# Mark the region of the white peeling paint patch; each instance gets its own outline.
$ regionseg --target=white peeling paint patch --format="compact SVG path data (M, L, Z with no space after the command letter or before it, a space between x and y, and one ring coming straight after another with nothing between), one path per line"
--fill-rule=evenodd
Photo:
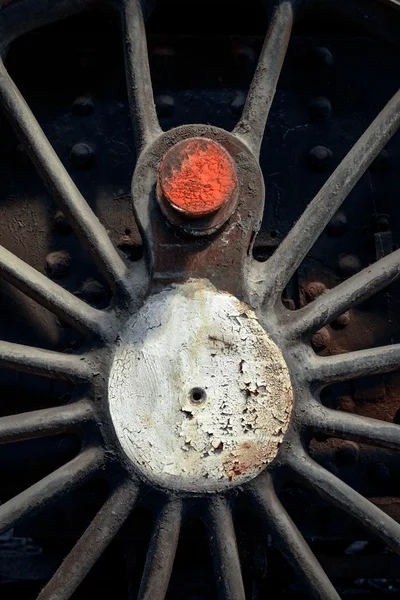
M263 329L250 309L231 295L219 292L204 280L192 280L182 285L172 286L158 294L151 296L139 312L129 320L120 335L121 341L116 351L109 380L109 400L111 416L117 436L127 456L148 479L161 485L173 485L181 490L194 491L220 490L249 481L274 459L289 423L293 400L292 388L287 367L279 349ZM200 392L206 397L198 402L192 401Z

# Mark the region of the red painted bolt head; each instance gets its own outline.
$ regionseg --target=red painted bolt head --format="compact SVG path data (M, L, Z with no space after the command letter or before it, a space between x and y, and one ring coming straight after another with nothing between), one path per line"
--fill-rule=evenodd
M233 159L224 147L211 139L194 137L180 141L169 149L163 158L159 169L158 180L158 192L167 203L182 215L189 219L201 218L213 214L232 199L238 184L236 168Z

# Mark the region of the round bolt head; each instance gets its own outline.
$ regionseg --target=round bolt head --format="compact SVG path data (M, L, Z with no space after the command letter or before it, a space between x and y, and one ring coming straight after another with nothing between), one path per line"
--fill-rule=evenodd
M329 344L331 337L329 330L327 327L323 327L323 328L316 332L312 337L312 345L315 350L322 350L326 348Z
M330 117L332 110L332 106L330 101L326 97L321 96L313 98L310 103L309 108L311 116L314 120L321 121Z
M357 256L352 254L342 255L339 260L339 268L341 272L344 277L348 277L360 271L361 269L361 261Z
M175 210L188 219L198 219L214 213L231 200L238 184L235 164L229 153L222 145L207 138L190 138L181 141L170 148L165 155L159 168L158 185L159 199L165 201Z
M345 327L349 324L351 318L351 314L350 311L346 311L346 312L339 316L335 320L331 325L335 327L333 328L341 329Z
M311 302L324 293L327 289L326 285L323 283L318 281L314 281L307 284L304 289L305 294L308 301Z
M78 168L84 168L89 166L92 162L94 157L94 153L93 148L86 143L81 142L74 145L71 150L70 157L71 162Z
M331 150L324 146L318 145L311 149L308 155L308 161L311 168L317 171L323 171L329 168L331 164L332 160L332 154Z
M71 226L65 217L64 213L61 211L57 211L54 218L54 225L56 229L59 233L66 234L70 233L72 231L72 227Z
M316 64L324 68L328 68L332 67L334 63L334 59L332 53L327 47L323 46L317 46L314 50L314 57Z
M94 105L92 97L88 95L82 96L76 98L73 103L72 107L72 111L77 115L86 116L92 113L94 108Z
M62 251L55 251L47 255L46 260L46 270L48 274L51 278L60 278L64 277L68 274L70 267L71 262L71 258L68 252Z
M155 100L155 104L158 116L161 117L171 117L174 112L175 106L175 102L172 96L163 94L156 97Z
M103 284L96 280L92 279L88 279L83 283L80 294L82 298L90 304L97 305L101 303L105 298L107 294L107 291Z
M242 112L246 100L246 96L242 91L238 91L235 96L230 105L232 113L237 116L240 116Z
M327 231L329 235L334 236L339 236L343 234L347 225L347 217L342 211L338 211L333 217L326 227Z

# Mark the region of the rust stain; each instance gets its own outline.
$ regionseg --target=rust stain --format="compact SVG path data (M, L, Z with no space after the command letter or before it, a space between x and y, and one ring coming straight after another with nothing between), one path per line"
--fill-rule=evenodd
M269 461L271 450L275 454L269 442L254 443L250 442L244 442L238 446L236 450L231 452L228 459L223 463L224 471L230 481L234 480L235 478L252 470L257 465L261 463L268 463Z
M159 174L159 182L163 195L175 209L189 216L196 218L211 214L220 208L229 201L237 185L237 177L235 165L231 157L224 147L217 143L206 138L191 138L180 142L173 146L166 154L161 162Z

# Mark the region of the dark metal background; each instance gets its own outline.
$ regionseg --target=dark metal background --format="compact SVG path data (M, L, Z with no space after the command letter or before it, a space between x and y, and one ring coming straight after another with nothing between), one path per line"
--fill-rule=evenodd
M328 14L328 5L300 21L294 32L263 142L261 160L266 187L266 202L262 227L255 244L254 256L261 261L270 256L326 179L398 87L399 50L392 41L399 32L399 19L385 20L387 7L378 8L377 22L356 12ZM129 116L121 40L114 18L105 10L84 14L26 35L12 45L6 60L9 70L72 177L109 232L113 242L131 262L142 257L141 241L131 210L130 188L135 152ZM247 3L245 14L239 3L229 3L229 10L209 16L213 3L196 3L189 9L185 4L164 2L148 21L148 42L156 104L163 129L199 122L231 130L239 116L263 40L267 19L259 3ZM0 243L39 270L48 274L68 290L97 307L106 307L111 296L108 287L48 195L4 116L0 125ZM400 140L397 135L378 157L302 264L284 294L289 308L299 308L312 299L318 281L330 288L399 246L400 234L399 184ZM290 484L282 488L281 499L344 598L400 598L399 559L340 512L308 492ZM99 477L0 538L0 596L5 599L34 598L105 501L108 485ZM313 457L400 522L399 456L395 451L320 437L311 442ZM73 598L136 598L151 528L150 513L139 508ZM314 346L324 356L399 342L399 286L397 282L351 311L349 322L332 324ZM245 505L238 517L237 532L248 598L304 598L289 570ZM82 339L76 332L4 281L0 283L0 339L69 352L80 350ZM79 453L79 436L68 435L5 445L0 450L0 499L3 503ZM322 395L325 406L400 424L399 372L329 386ZM216 597L206 536L194 516L183 530L168 599L190 600ZM72 385L3 369L0 374L0 416L66 403ZM220 287L230 289L233 281L225 281ZM180 10L179 23L173 14Z

